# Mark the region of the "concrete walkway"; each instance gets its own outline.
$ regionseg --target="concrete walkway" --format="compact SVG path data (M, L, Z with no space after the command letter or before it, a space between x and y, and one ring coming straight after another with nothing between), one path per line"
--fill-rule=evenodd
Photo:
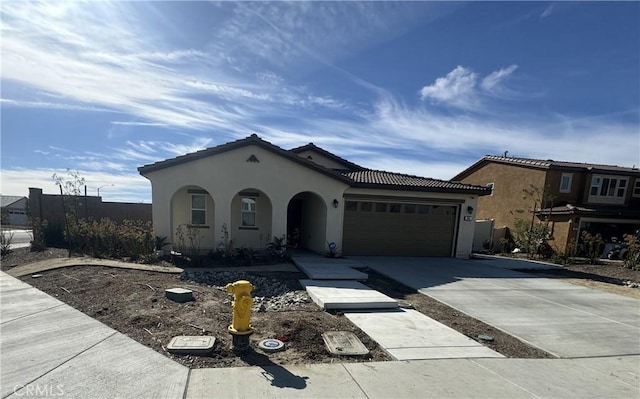
M363 281L367 279L367 274L356 270L358 268L363 268L366 266L359 262L344 258L330 258L310 252L302 251L296 251L292 257L293 263L311 279L318 280L359 280Z
M299 280L314 302L324 309L343 310L346 317L374 340L395 360L437 359L458 358L486 358L501 357L503 356L453 329L442 324L415 310L398 309L398 301L354 280L312 280ZM338 274L345 276L349 274L348 270L368 276L352 269L353 265L364 267L360 262L344 259L331 259L317 255L305 254L304 258L294 257L297 265L304 264L317 276L323 276L325 267L329 274L334 275L337 268L345 269ZM336 264L336 260L344 262Z
M640 300L607 293L563 282L557 279L540 278L533 275L516 272L509 269L530 267L527 262L497 259L477 260L464 260L448 258L409 258L360 257L356 259L377 271L465 313L559 357L568 358L599 356L640 355Z
M325 310L348 309L381 309L396 308L399 306L397 301L390 297L370 288L359 282L350 280L300 280L301 285L305 288L311 299L320 307Z
M559 398L578 398L591 397L628 398L640 396L640 382L638 368L640 357L636 356L582 359L544 360L502 359L459 359L286 366L275 364L257 367L207 369L188 369L32 287L0 272L0 353L0 398L46 397L73 398L323 398L403 398L410 397L433 398Z
M451 359L456 358L499 358L504 356L478 342L439 322L415 310L410 309L378 310L366 312L345 311L345 316L374 340L395 360Z

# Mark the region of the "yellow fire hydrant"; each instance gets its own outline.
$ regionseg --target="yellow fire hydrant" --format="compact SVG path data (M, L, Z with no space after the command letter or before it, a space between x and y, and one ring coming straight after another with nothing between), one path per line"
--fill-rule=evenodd
M228 327L228 331L232 336L233 350L237 352L245 352L249 347L249 335L253 334L253 329L250 323L251 309L253 304L253 300L250 294L254 287L249 281L244 280L240 280L233 283L227 284L225 288L228 293L234 294L234 298L232 306L233 313L232 320L232 324Z

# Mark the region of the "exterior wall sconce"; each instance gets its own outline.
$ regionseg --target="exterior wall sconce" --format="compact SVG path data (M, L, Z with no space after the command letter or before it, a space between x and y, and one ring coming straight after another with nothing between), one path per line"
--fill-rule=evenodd
M474 208L472 206L468 206L467 209L468 214L471 214L469 215L473 214Z
M339 204L339 201L336 199L334 199L332 203L333 203L334 208L338 208Z

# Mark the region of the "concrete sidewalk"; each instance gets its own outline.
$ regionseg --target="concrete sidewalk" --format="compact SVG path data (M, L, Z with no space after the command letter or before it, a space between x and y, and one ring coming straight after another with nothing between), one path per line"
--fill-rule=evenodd
M1 308L0 331L0 398L46 397L75 398L310 398L403 398L410 397L433 398L517 398L548 397L577 398L592 397L627 398L640 396L640 383L638 367L640 356L581 359L542 360L502 359L457 359L285 366L276 364L258 367L203 369L191 370L109 328L101 323L26 284L0 272L0 298Z
M0 276L0 302L1 306L0 333L0 394L1 398L51 396L89 398L123 397L128 398L138 397L182 398L189 370L185 367L121 334L77 310L42 292L2 272Z
M513 271L508 269L529 267L526 262L509 260L465 260L449 258L412 258L358 257L357 259L375 270L469 315L502 330L552 354L563 358L602 356L640 355L640 300L607 293L564 282Z

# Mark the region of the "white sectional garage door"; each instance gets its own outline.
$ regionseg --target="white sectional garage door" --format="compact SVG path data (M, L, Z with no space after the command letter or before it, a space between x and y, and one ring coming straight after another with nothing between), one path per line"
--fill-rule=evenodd
M453 250L455 237L458 206L446 204L402 203L347 200L345 204L343 244L343 254L349 255L410 256L451 256Z

